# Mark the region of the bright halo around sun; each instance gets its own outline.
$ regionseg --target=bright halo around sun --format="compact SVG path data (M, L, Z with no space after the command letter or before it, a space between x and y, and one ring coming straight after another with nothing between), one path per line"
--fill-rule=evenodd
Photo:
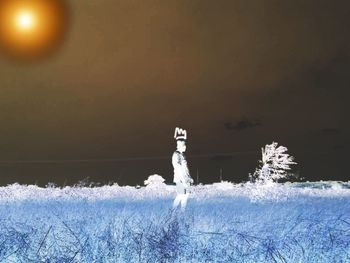
M57 49L62 42L68 27L69 15L67 5L64 0L0 0L0 51L10 57L22 60L33 60L47 56Z

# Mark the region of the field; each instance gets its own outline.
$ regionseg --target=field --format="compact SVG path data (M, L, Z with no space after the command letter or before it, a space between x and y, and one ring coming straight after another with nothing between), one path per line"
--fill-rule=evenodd
M204 262L350 262L350 183L333 182L293 183L262 185L222 182L217 184L192 186L186 211L172 210L172 203L176 195L174 186L160 185L137 188L129 186L108 185L96 187L77 186L60 188L50 185L45 188L41 188L35 185L25 185L13 184L0 188L0 262Z

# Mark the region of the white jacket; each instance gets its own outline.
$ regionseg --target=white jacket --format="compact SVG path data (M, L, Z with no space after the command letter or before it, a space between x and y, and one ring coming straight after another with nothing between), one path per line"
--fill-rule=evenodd
M174 177L173 182L177 183L181 183L185 185L189 186L192 181L193 183L193 180L190 175L186 160L184 154L178 151L175 151L172 156L172 162L174 169Z

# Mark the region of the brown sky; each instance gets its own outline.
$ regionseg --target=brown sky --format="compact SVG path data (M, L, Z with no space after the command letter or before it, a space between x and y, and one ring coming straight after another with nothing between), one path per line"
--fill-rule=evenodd
M173 132L176 125L186 128L189 134L188 155L225 153L245 151L259 151L261 146L274 140L288 147L299 163L297 170L308 179L347 179L344 154L349 143L348 105L350 77L350 36L348 32L350 23L350 7L347 1L195 1L122 1L110 0L90 1L77 0L69 2L72 13L72 23L65 42L52 58L28 64L11 61L0 55L0 161L17 161L168 156L174 149ZM2 182L23 178L45 178L45 174L57 174L57 169L48 166L37 171L22 164L4 164L0 168ZM244 178L257 162L255 154L241 162L233 157L227 165L226 180L236 180ZM142 171L162 173L170 181L172 172L167 159L161 159L152 167L146 162L142 164L129 163ZM112 178L120 172L120 165L116 164L108 170L88 169L92 178ZM215 176L199 162L193 159L192 172L199 168L207 181L217 180ZM141 183L146 174L131 174L132 169L123 168L128 180ZM86 167L80 171L78 164L75 168L75 178L85 178ZM70 167L60 170L58 181L72 172ZM215 167L221 165L210 159Z

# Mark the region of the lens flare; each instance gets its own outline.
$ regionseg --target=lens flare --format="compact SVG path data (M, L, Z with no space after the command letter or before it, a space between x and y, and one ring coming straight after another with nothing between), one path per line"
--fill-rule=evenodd
M69 19L69 14L66 2L63 0L0 0L0 52L10 57L25 61L30 60L34 60L45 57L53 53L59 46L62 42L67 31Z

